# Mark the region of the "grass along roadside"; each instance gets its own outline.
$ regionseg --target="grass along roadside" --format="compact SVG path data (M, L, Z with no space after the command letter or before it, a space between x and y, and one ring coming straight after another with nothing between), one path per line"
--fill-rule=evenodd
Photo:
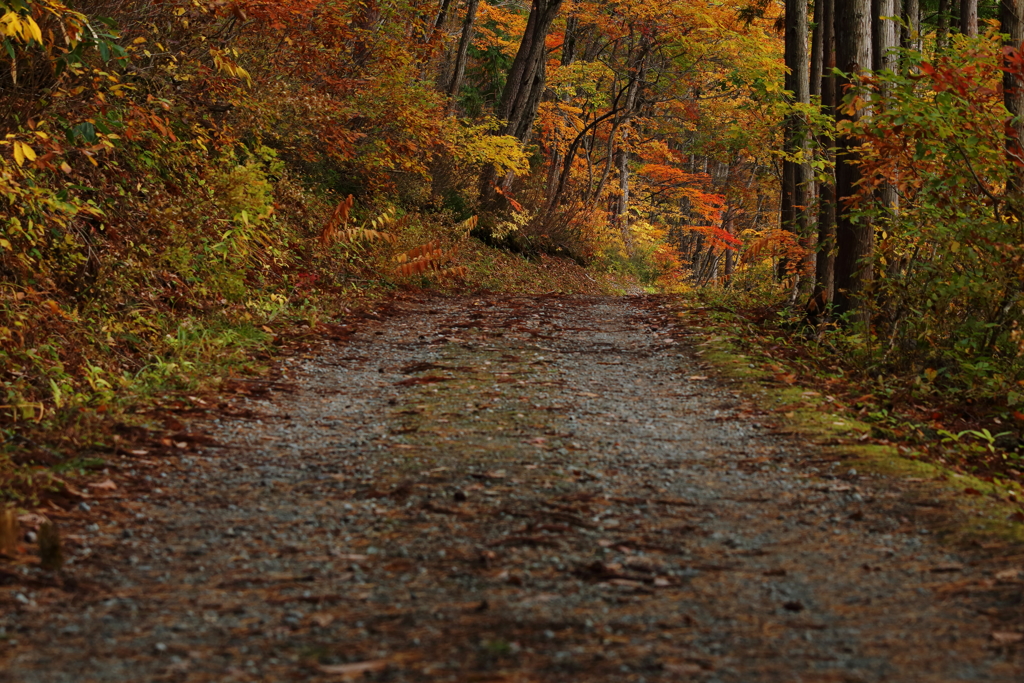
M1024 542L1024 489L1016 469L1008 465L1003 472L994 466L977 473L950 464L965 461L964 447L969 445L939 437L922 444L931 434L939 435L933 425L905 422L915 430L915 439L905 439L879 425L877 407L867 404L865 387L848 378L829 377L809 372L806 364L780 354L776 338L739 332L748 320L731 311L709 307L691 299L673 297L666 300L678 325L684 326L696 341L696 353L723 376L733 380L736 391L755 402L766 427L810 441L826 456L840 461L838 486L855 487L862 478L892 477L895 494L922 510L920 522L953 543L990 541L994 537L1003 541Z
M437 278L430 271L409 277L376 277L345 287L311 287L297 294L283 287L251 291L246 303L226 304L208 312L197 309L178 314L171 307L149 318L151 337L137 340L129 351L121 344L111 344L112 353L126 356L124 364L138 366L137 371L116 373L88 361L75 373L60 358L68 352L38 348L22 355L20 376L36 384L49 383L48 400L6 405L0 423L0 501L29 508L46 501L65 506L75 503L89 482L106 481L110 467L130 467L131 459L157 457L161 452L188 451L200 444L201 435L188 434L181 421L190 414L228 409L224 396L287 389L273 362L282 357L311 352L324 341L343 340L366 319L380 316L386 309L389 298L402 291L464 292L469 291L608 293L625 289L631 284L620 277L589 272L569 260L545 256L529 259L490 247L472 238L464 238L452 263L466 270L461 278ZM85 343L96 335L86 319L62 319L64 334Z

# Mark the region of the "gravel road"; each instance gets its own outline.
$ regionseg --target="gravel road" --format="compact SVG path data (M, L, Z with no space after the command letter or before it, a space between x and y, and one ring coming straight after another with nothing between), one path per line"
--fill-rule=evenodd
M189 426L219 443L162 462L148 491L117 504L133 516L106 514L109 504L96 496L92 521L69 539L67 578L59 588L42 580L0 588L0 680L54 683L93 681L614 681L789 682L1024 681L1021 549L999 544L946 548L931 534L922 506L904 502L899 481L857 473L822 451L771 429L771 394L741 395L699 361L689 331L674 324L660 300L553 296L401 299L383 319L363 326L345 342L283 362L275 380L234 405L233 417L213 414Z

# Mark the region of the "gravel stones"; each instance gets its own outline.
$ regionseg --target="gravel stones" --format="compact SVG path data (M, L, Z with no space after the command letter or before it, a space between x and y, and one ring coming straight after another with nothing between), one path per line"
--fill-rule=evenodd
M31 682L173 680L190 681L339 680L331 671L358 670L387 681L529 680L534 681L1021 681L1021 656L1012 637L994 641L990 634L1023 631L1013 611L1014 595L983 571L984 556L942 547L919 530L919 511L887 493L888 482L862 477L830 492L831 461L813 448L758 426L770 422L758 400L737 395L690 354L689 339L656 303L645 299L549 296L398 300L388 316L317 356L286 359L290 388L244 401L237 418L221 415L188 428L205 431L226 447L183 458L161 481L160 503L139 506L146 532L122 530L73 567L76 582L94 587L74 595L53 588L45 611L19 591L1 604L0 633L17 634L17 645L0 642L4 680Z

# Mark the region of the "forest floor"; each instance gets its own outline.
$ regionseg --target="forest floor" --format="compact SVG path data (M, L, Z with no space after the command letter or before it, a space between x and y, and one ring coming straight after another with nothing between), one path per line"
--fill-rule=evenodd
M65 569L52 575L26 562L0 571L0 680L7 681L677 681L1024 681L1024 548L1006 540L943 541L935 531L961 513L926 482L853 470L840 453L778 429L769 388L755 394L717 373L695 353L700 336L684 326L659 297L499 296L454 297L409 296L336 342L285 359L266 377L237 384L232 402L181 418L183 434L162 449L137 448L80 502L51 512L64 531Z

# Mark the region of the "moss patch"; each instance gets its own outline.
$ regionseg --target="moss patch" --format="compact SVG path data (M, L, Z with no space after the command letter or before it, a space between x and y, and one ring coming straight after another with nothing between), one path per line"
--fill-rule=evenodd
M1024 500L1024 491L1014 482L998 480L991 482L953 471L940 465L919 461L901 454L901 444L876 440L872 437L873 427L845 409L831 410L829 397L787 382L791 377L777 375L744 355L728 335L708 335L698 346L697 354L716 369L721 376L731 379L736 390L748 396L756 396L762 409L771 411L779 432L790 434L820 448L823 454L839 457L845 470L856 469L859 479L866 477L875 485L881 484L878 479L888 478L887 493L922 511L914 518L949 544L1005 542L1024 543L1024 529L1016 501Z

